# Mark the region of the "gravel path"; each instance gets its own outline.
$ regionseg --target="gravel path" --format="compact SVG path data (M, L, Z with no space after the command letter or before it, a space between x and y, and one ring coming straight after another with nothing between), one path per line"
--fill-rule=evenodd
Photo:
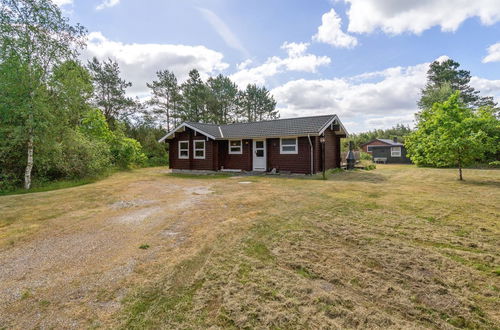
M200 205L210 198L212 193L209 182L203 185L199 183L188 186L172 185L164 176L157 180L139 180L133 177L110 179L100 183L61 191L10 197L6 199L0 199L0 206L7 207L9 202L27 199L19 205L24 205L42 197L56 203L63 198L67 204L67 212L43 221L43 228L11 245L0 246L0 328L78 328L89 325L100 326L96 321L116 312L121 305L120 301L126 292L124 285L132 283L142 265L152 263L159 254L179 247L189 239L189 213L195 205ZM78 197L83 195L86 199L93 195L97 207L82 210L77 207L72 207L72 203L81 203ZM106 198L98 199L106 182L113 185ZM22 220L29 207L19 208L18 219ZM138 249L143 244L151 245L150 249Z

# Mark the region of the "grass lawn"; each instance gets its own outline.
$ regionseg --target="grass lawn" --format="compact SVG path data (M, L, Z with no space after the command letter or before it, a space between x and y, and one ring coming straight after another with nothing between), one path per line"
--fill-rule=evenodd
M120 283L121 289L106 289L103 300L118 301L119 307L107 316L85 311L71 317L88 326L135 328L388 328L500 328L500 170L464 170L465 182L456 181L456 170L419 168L404 165L378 165L376 170L333 173L327 181L299 178L214 176L201 178L157 173L158 169L148 169L115 175L101 182L68 190L65 204L83 207L87 198L91 207L99 207L101 201L92 194L93 189L115 195L144 181L140 195L149 183L174 187L186 185L209 186L213 193L198 199L173 217L190 225L177 231L185 231L184 239L172 246L152 235L144 249L135 248L134 253L151 256L137 264L133 272ZM15 200L24 196L0 196L0 212L7 209L10 221L0 220L0 248L10 225L22 231L24 220L20 217L22 205ZM38 214L25 222L26 227L42 227L48 217ZM21 246L36 236L37 229L19 237L13 246ZM39 197L50 213L49 201L41 193ZM50 310L51 304L41 311Z

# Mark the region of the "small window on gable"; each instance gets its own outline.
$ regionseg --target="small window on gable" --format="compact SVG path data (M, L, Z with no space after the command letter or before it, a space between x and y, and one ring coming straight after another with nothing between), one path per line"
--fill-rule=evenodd
M297 154L298 152L297 138L281 138L280 141L280 153L283 154Z
M229 154L242 154L242 140L230 140L229 143Z
M401 147L391 147L391 157L401 157Z
M197 159L205 159L205 141L203 140L197 140L195 141L194 142L194 158Z
M189 159L189 141L179 141L179 148L178 155L179 159Z

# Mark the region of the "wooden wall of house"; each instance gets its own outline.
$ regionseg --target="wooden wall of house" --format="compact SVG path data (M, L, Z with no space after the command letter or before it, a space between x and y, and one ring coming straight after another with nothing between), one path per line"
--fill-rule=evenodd
M310 145L307 137L298 137L298 154L280 154L280 138L275 138L267 139L268 161L268 170L275 168L280 171L288 171L295 173L310 174Z
M336 135L330 128L325 130L325 161L326 169L330 169L340 167L340 137Z
M392 157L391 154L391 148L392 147L389 146L385 147L381 147L373 148L372 156L378 158L385 158L387 159L386 163L389 164L410 164L413 162L405 155L407 154L406 150L404 146L401 147L401 157Z
M219 165L224 167L224 169L240 169L246 171L252 171L253 167L253 160L252 155L253 145L251 139L243 139L242 142L243 149L241 154L229 154L229 142L226 140L221 140L217 141L219 150L218 155L219 161Z
M170 164L170 168L174 169L197 170L220 170L222 167L226 169L240 169L246 171L253 171L253 140L245 138L242 142L243 150L242 154L228 154L228 140L220 140L216 141L209 139L205 136L190 129L186 128L184 132L176 133L173 139L167 140L170 145L169 150ZM280 171L288 171L294 173L311 174L311 149L308 137L298 137L298 154L280 154L280 138L274 138L267 139L267 170L269 171L275 168ZM332 130L328 129L325 132L325 161L327 169L340 167L340 137L335 135ZM311 137L311 141L313 145L314 173L322 171L323 161L322 148L320 142L319 137ZM196 140L205 140L205 159L195 159L193 146ZM178 154L178 145L179 141L189 141L189 159L179 159Z
M167 140L169 144L169 158L170 168L175 169L198 170L216 170L216 148L217 150L216 141L209 139L207 141L207 137L188 128L183 132L176 133L173 139ZM201 140L205 141L205 159L194 159L194 141ZM189 141L189 159L179 159L178 154L179 141Z

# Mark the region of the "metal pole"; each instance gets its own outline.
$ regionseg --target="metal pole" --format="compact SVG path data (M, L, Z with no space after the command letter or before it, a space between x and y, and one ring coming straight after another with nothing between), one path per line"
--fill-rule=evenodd
M325 156L325 142L322 143L323 162L323 180L326 180L326 167L325 163L326 165Z

